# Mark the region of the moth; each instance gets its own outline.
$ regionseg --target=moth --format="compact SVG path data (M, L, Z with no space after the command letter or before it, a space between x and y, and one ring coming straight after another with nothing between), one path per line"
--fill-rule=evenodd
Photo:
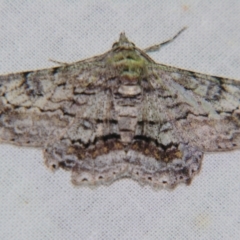
M146 53L157 49L175 39L180 33L167 41L144 50L140 49L127 39L125 33L121 33L119 41L113 44L112 49L104 54L70 64L62 63L56 67L46 69L16 73L0 76L0 139L2 143L14 144L20 146L42 148L46 166L54 171L60 168L71 171L71 182L76 185L94 185L109 184L123 177L129 177L143 185L148 184L155 188L173 188L180 183L189 184L193 178L200 170L204 152L227 151L240 148L240 81L202 74L157 63Z

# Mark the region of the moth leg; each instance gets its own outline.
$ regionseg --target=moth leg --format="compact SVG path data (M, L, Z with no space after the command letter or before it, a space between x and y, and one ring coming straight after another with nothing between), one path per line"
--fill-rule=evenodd
M174 40L185 30L186 30L187 27L183 27L180 31L171 38L159 44L154 45L144 49L143 51L146 53L148 52L152 52L160 50L161 46L166 45L170 43Z
M70 64L68 63L62 62L51 59L48 60L54 63L58 64L62 66L67 66Z

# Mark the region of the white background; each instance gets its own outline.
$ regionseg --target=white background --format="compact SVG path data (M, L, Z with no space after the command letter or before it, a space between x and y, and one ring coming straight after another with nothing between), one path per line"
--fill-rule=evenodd
M41 150L14 147L7 145L0 145L0 239L59 239L219 239L240 239L240 151L205 155L201 172L190 186L183 185L170 192L165 190L155 191L148 187L141 187L136 182L126 179L117 182L108 187L101 187L94 189L73 187L70 182L70 173L61 170L53 174L44 167ZM97 55L109 50L113 42L117 40L120 32L125 31L128 38L141 48L161 42L171 37L184 26L189 26L173 43L150 55L158 62L208 74L240 79L240 0L179 0L165 1L161 0L135 1L120 0L112 1L103 0L93 1L61 0L57 1L37 0L33 1L21 0L0 0L0 74L37 69L55 66L47 60L51 58L63 62L71 62Z

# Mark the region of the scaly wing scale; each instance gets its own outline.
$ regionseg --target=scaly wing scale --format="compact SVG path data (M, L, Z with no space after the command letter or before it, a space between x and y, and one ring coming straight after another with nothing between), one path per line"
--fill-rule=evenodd
M97 68L94 64L85 63L81 64L76 64L60 67L29 72L19 73L0 76L0 138L2 142L26 146L43 147L48 142L58 138L59 134L72 122L78 109L88 97L81 99L79 93L84 92L89 85L101 76L101 68Z
M207 151L230 150L240 148L240 83L236 81L197 73L157 64L143 51L135 47L133 43L129 42L125 35L121 33L119 41L114 44L111 50L100 56L70 64L66 64L55 68L0 76L0 138L2 142L32 147L41 147L44 151L45 164L54 171L60 167L71 171L73 184L78 185L85 184L89 185L108 184L122 177L130 177L142 184L148 184L154 187L167 187L172 188L181 183L189 184L195 175L200 171L203 153Z
M168 69L163 66L159 65L156 71L160 79L167 88L176 91L176 96L169 99L171 103L162 104L166 107L166 112L174 119L175 125L174 131L179 133L183 141L197 147L203 151L219 151L236 149L240 147L240 120L239 116L240 96L240 84L238 81L216 77L209 76L202 74L194 73L184 70L168 67ZM158 79L154 81L158 84Z

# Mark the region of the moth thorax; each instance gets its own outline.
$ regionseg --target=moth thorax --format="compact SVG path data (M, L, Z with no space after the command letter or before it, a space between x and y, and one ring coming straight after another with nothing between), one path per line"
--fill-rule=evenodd
M141 61L139 59L138 61L130 60L132 61L126 60L122 62L117 66L119 73L119 78L121 83L126 85L130 85L139 83L143 75L145 75L144 72L144 67Z
M125 49L114 53L108 60L108 64L110 65L110 68L115 70L115 74L119 79L122 84L128 85L137 84L141 79L143 75L145 75L146 64L145 60L141 55L140 53L135 50L133 50Z
M139 78L141 77L137 76L136 76L132 73L121 72L120 78L119 79L122 84L127 85L134 85L138 83L139 82ZM133 75L130 75L131 74Z

